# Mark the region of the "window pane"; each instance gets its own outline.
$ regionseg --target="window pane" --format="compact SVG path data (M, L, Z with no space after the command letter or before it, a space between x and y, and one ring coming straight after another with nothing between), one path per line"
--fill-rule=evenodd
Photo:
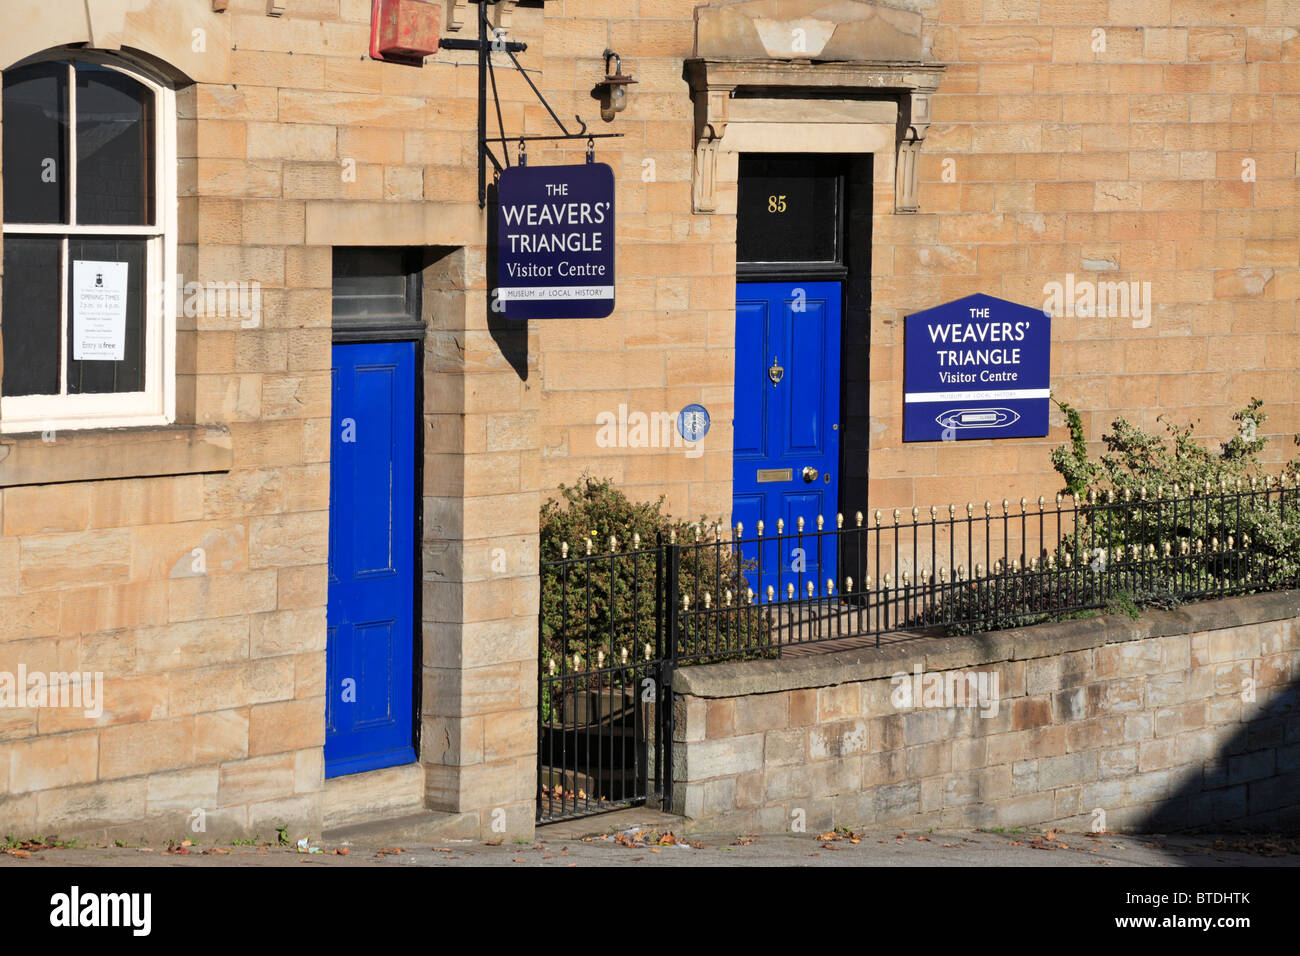
M67 221L67 63L43 63L5 72L3 78L3 158L4 180L3 216L6 223L59 223Z
M72 237L69 242L68 360L67 389L69 394L131 392L143 391L145 380L144 318L146 278L145 274L147 238L84 238ZM84 313L79 323L77 314L78 291L76 287L76 272L90 276L90 281L114 292L115 275L121 271L116 264L125 264L125 322L121 333L94 334L93 319L106 326L101 313L91 314ZM120 337L122 359L75 360L77 336L99 342L115 343ZM79 261L90 264L77 271L75 263Z
M60 252L61 239L55 237L36 237L12 235L4 236L3 286L0 296L0 339L3 345L3 371L0 392L6 396L57 394L59 390L60 285L61 279Z
M92 65L78 64L76 68L77 98L77 221L84 225L153 225L153 93L140 83L115 71Z
M836 158L769 156L741 156L739 167L737 242L737 262L836 262L840 260L838 233L840 223L839 190L841 168Z
M409 276L413 269L407 250L387 248L335 248L333 259L333 317L336 325L379 320L418 320L418 316L410 314L414 304L408 294Z

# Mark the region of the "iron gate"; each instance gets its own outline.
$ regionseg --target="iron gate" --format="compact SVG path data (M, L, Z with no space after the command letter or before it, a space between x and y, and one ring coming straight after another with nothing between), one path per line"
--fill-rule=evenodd
M559 560L542 562L539 660L538 823L589 814L664 798L671 764L673 639L676 618L665 595L676 594L676 555L659 540L653 548L642 548L636 538L630 551L617 552L617 540L610 538L608 552L596 552L590 541L583 554L572 557L566 544Z

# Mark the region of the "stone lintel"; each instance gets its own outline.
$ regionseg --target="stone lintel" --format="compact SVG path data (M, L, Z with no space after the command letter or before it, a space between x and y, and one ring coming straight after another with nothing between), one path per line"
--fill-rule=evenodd
M918 192L917 175L919 153L931 121L931 100L947 67L923 60L812 61L759 58L695 58L685 61L686 73L695 103L695 152L693 194L694 212L709 213L717 211L718 154L730 117L732 99L739 95L771 104L767 109L773 124L789 124L788 96L792 92L836 93L846 98L887 99L898 103L895 212L916 213ZM763 106L746 110L751 118L764 112ZM785 143L789 138L783 134L774 138Z

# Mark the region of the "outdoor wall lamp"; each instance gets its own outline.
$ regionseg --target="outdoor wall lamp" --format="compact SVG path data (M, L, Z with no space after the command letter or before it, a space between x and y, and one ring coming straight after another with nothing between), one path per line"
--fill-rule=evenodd
M628 96L627 86L637 82L632 76L621 74L621 57L607 48L604 52L606 75L603 81L597 84L593 94L600 102L602 120L608 122L613 120L615 113L623 111L626 107ZM614 73L610 72L610 60L614 61Z

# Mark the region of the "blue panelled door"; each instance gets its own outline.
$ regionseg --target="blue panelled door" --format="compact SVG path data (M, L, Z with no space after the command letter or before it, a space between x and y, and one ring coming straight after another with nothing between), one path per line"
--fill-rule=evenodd
M415 420L416 342L337 344L333 348L333 422L329 538L329 583L327 617L327 723L324 753L327 778L411 762L416 758L413 747Z
M824 516L826 529L834 529L838 498L841 289L839 282L771 282L737 284L736 351L733 472L733 523L742 522L744 538L755 537L758 520L764 521L764 537L776 537L778 519L783 519L787 536L796 534L798 518L804 518L804 541L788 540L778 549L776 542L747 548L744 556L760 565L746 576L763 601L769 584L784 598L789 583L805 596L808 581L816 582L817 593L825 594L825 580L836 576L835 538L816 536L817 516Z

